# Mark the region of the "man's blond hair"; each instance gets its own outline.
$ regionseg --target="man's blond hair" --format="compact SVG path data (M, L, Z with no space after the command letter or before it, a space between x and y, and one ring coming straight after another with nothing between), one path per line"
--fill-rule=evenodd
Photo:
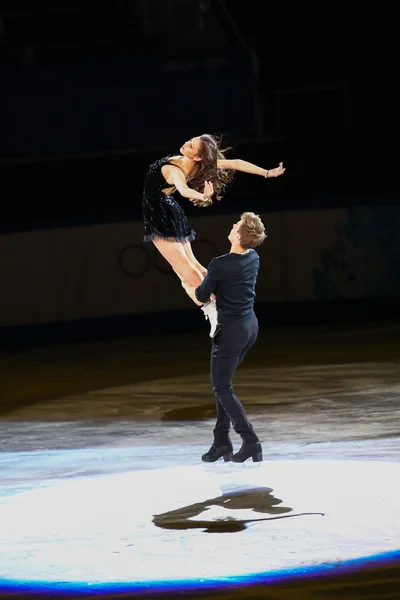
M243 249L255 248L263 242L267 236L265 232L265 227L259 215L252 212L246 212L241 215L241 220L242 222L238 229L238 233L240 234L240 244Z

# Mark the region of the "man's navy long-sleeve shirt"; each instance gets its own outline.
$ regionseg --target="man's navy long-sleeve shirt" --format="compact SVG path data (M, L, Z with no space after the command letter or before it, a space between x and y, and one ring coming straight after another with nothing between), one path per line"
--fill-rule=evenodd
M195 289L195 294L198 301L204 303L210 298L211 294L215 294L218 314L218 322L245 317L252 313L254 306L255 288L259 267L259 255L254 249L250 249L246 254L229 253L212 259L208 267L207 274L201 284Z

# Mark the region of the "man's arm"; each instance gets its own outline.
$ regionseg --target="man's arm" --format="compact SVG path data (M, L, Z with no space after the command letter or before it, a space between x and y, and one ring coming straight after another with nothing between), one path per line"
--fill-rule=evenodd
M188 295L196 304L200 306L208 301L215 290L217 286L218 282L216 274L216 269L214 259L209 264L207 273L201 284L196 288L189 286L186 282L182 281L182 285Z
M203 303L198 301L195 294L196 288L193 287L188 285L188 283L182 280L182 286L185 290L187 294L198 306L202 306L204 304Z

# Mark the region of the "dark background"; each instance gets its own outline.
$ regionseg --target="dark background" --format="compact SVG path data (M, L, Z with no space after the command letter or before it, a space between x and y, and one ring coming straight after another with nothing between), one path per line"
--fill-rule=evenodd
M343 2L326 5L314 2L275 5L263 2L158 0L107 2L102 5L70 1L31 3L18 0L3 2L0 11L2 106L1 176L3 187L3 226L55 221L105 220L138 217L142 182L149 161L165 152L176 152L182 141L207 129L224 135L227 143L234 146L233 154L266 166L275 166L282 159L288 171L283 179L271 185L270 198L273 204L302 206L350 203L358 195L368 202L368 197L385 196L385 202L397 202L398 189L395 158L387 140L396 138L394 123L388 120L389 108L385 46L387 36L385 2L373 10ZM243 194L258 195L260 183L238 177L228 202L240 202ZM225 86L210 64L228 57L232 65L227 80L231 94L220 101ZM252 111L253 92L259 107L257 116ZM180 63L178 75L167 68ZM204 62L201 68L190 67L190 62Z
M227 0L144 0L95 3L77 1L35 2L12 0L0 4L1 97L0 102L0 175L2 186L1 232L84 224L141 219L142 182L151 160L178 150L183 141L202 132L218 133L232 149L230 154L269 168L283 161L286 175L267 184L263 179L238 173L223 202L210 208L210 216L219 212L240 213L244 206L271 211L327 207L376 206L398 204L396 97L393 92L396 86L393 68L394 22L385 2L371 9L360 3L279 3ZM198 208L184 204L188 215L198 214Z

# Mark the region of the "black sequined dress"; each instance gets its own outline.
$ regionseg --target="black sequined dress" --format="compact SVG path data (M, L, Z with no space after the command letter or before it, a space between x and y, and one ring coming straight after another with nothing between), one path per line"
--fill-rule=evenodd
M144 236L143 241L147 242L156 239L162 239L173 242L189 242L195 240L195 232L188 224L187 219L183 210L172 194L167 195L161 190L173 188L165 179L161 170L164 165L173 164L168 156L157 160L150 165L149 169L144 182L143 198L142 203L142 210L144 222Z

